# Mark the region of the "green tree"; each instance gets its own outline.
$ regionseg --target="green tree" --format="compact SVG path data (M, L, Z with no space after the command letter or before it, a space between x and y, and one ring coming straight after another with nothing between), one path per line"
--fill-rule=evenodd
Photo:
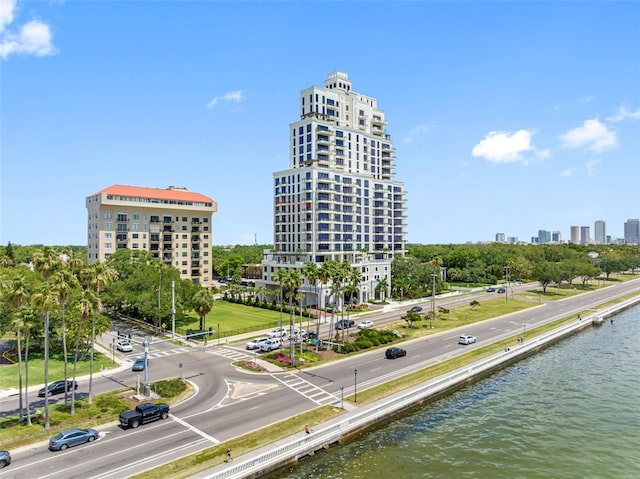
M212 294L208 290L202 289L194 295L192 305L193 309L198 315L200 319L199 325L199 329L204 332L205 329L205 318L212 309L214 304L214 299Z

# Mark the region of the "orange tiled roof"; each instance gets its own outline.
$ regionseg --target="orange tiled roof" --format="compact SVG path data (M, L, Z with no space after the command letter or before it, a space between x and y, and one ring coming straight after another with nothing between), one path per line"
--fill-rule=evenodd
M90 196L94 196L103 193L120 196L135 197L154 199L182 201L195 202L214 203L212 199L199 193L189 191L182 189L166 189L142 187L119 185L112 185Z

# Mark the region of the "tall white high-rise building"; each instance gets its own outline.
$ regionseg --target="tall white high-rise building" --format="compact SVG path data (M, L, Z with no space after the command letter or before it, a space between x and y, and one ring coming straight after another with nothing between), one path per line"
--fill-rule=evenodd
M624 224L624 240L626 244L636 245L640 245L640 220L636 218L637 219L628 219Z
M606 222L602 220L597 220L594 224L594 230L595 242L598 244L607 244L606 226Z
M395 181L395 151L391 137L387 132L384 112L378 108L376 99L354 91L347 74L337 71L330 74L322 87L312 86L301 91L299 103L300 119L290 125L289 169L273 172L274 216L274 251L264 251L262 283L269 287L278 286L274 278L278 268L302 268L307 261L319 264L330 260L347 261L362 273L363 280L358 289L358 300L365 301L373 296L377 283L384 279L387 285L391 285L391 260L398 255L403 255L406 238L406 199L403 183ZM312 293L305 300L309 305L317 302ZM305 284L301 290L311 292L314 286ZM325 298L317 298L321 306Z

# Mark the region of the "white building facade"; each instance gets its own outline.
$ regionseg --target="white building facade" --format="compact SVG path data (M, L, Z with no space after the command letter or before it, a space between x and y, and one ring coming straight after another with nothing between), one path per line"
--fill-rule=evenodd
M391 262L395 256L404 254L406 238L406 197L403 183L395 181L395 150L390 136L386 131L385 113L377 108L377 99L353 92L348 76L341 72L332 72L322 87L312 86L300 92L300 120L290 124L290 168L273 173L274 211L274 251L264 252L262 283L271 288L279 286L273 277L279 268L302 268L306 262L347 261L362 273L363 281L359 287L358 300L363 302L373 297L377 282L383 279L391 286ZM306 304L315 304L314 294L307 294ZM302 291L311 292L315 287L305 282Z

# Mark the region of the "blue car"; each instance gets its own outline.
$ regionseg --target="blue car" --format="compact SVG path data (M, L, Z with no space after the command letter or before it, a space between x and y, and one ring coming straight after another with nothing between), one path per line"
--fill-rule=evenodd
M93 429L79 429L75 428L73 429L69 429L61 432L52 437L49 442L49 449L53 451L61 451L71 447L93 441L99 437L99 435L97 431Z

